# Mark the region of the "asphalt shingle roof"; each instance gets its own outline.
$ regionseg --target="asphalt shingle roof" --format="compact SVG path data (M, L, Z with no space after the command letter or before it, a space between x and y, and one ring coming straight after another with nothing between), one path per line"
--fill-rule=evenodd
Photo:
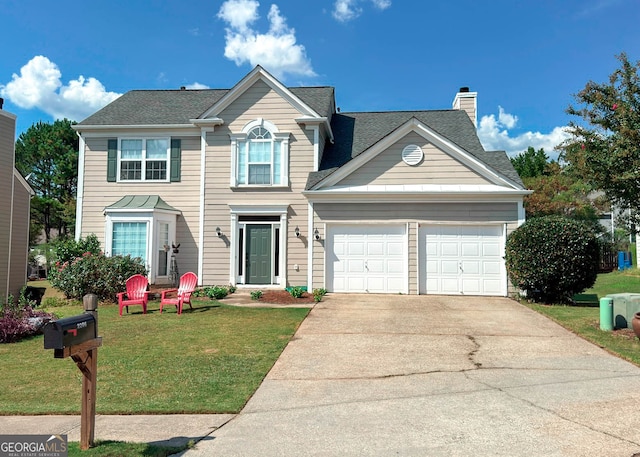
M229 92L229 89L209 89L205 90L134 90L126 93L108 105L82 121L78 125L135 125L174 124L190 124L189 120L197 118L205 112ZM327 117L331 115L334 89L330 87L296 87L289 90L320 115Z
M318 172L310 174L306 187L309 189L336 170L374 145L404 124L414 118L474 156L498 173L521 185L521 180L504 151L486 152L481 144L475 128L465 111L458 110L432 110L428 111L359 112L347 113L337 113L333 115L331 125L336 141L326 146Z
M466 113L460 110L444 110L334 113L334 88L327 86L314 87L293 87L289 90L322 117L330 118L335 143L326 145L319 171L310 173L307 184L309 189L349 161L374 145L414 117L442 136L448 139L489 166L493 170L522 186L522 182L504 151L486 152L479 141L476 130ZM198 118L228 93L230 89L208 89L204 90L134 90L126 93L78 124L80 127L90 125L181 125L190 124L190 119Z

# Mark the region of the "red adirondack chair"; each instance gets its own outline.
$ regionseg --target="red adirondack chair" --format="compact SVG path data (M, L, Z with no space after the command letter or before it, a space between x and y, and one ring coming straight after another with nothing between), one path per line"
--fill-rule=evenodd
M121 292L117 294L119 306L119 315L122 316L122 310L125 306L128 314L128 307L132 305L141 305L143 309L143 314L146 314L147 309L148 297L147 286L148 288L148 279L144 276L140 274L136 274L127 279L126 284L126 292Z
M192 310L192 307L190 299L191 295L195 290L198 280L197 275L192 272L188 272L181 276L178 288L163 290L161 296L160 309L160 313L162 313L163 305L175 305L177 309L177 314L182 314L183 304L187 302Z

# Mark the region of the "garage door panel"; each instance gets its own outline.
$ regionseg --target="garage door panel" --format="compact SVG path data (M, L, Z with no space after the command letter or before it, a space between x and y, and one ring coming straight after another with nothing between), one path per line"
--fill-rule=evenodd
M376 241L378 242L368 242L366 251L368 256L380 256L384 255L385 250L384 247L384 243L380 241Z
M433 225L420 228L420 293L485 295L504 295L506 281L503 254L503 226L461 225Z
M440 273L445 275L450 274L457 275L459 270L459 261L457 260L444 260L440 262L441 267L439 270Z
M385 271L385 264L384 260L368 260L367 263L367 270L369 274L382 273L386 272Z
M457 243L445 241L440 244L439 255L444 256L459 257L459 244Z
M501 273L501 266L500 262L496 261L494 262L486 261L482 263L482 270L483 274L490 275L496 275Z
M407 260L406 229L404 225L390 226L344 225L346 226L329 226L327 230L327 286L330 291L347 292L406 293L408 284L407 273Z
M387 273L395 275L400 275L404 274L405 266L405 262L402 260L388 260L387 263Z
M481 273L481 262L477 261L462 261L462 271L465 276L472 275L480 275Z

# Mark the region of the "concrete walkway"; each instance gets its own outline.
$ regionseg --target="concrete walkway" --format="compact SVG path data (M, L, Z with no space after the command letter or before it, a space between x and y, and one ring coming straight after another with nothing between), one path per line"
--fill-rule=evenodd
M640 451L640 369L609 354L515 302L501 298L421 296L331 295L315 306L249 403L239 415L129 416L97 416L96 438L173 444L199 439L196 447L181 454L185 457L216 456L511 456L526 455L555 456L631 456ZM0 417L0 433L68 433L70 440L79 440L79 418L70 416Z

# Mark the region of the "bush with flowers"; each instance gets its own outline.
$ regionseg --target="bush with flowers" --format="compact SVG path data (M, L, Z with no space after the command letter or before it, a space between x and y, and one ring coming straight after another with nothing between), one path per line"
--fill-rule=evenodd
M67 240L60 253L56 249L56 264L50 269L49 278L52 286L64 293L67 298L80 299L85 295L91 293L97 295L100 300L114 301L117 293L125 290L126 279L135 274L141 274L146 275L146 268L142 260L138 257L124 256L114 256L108 257L95 248L96 244L92 241L81 240L76 242ZM80 248L72 244L76 243L82 247L92 248L77 256ZM72 259L70 253L76 253Z

